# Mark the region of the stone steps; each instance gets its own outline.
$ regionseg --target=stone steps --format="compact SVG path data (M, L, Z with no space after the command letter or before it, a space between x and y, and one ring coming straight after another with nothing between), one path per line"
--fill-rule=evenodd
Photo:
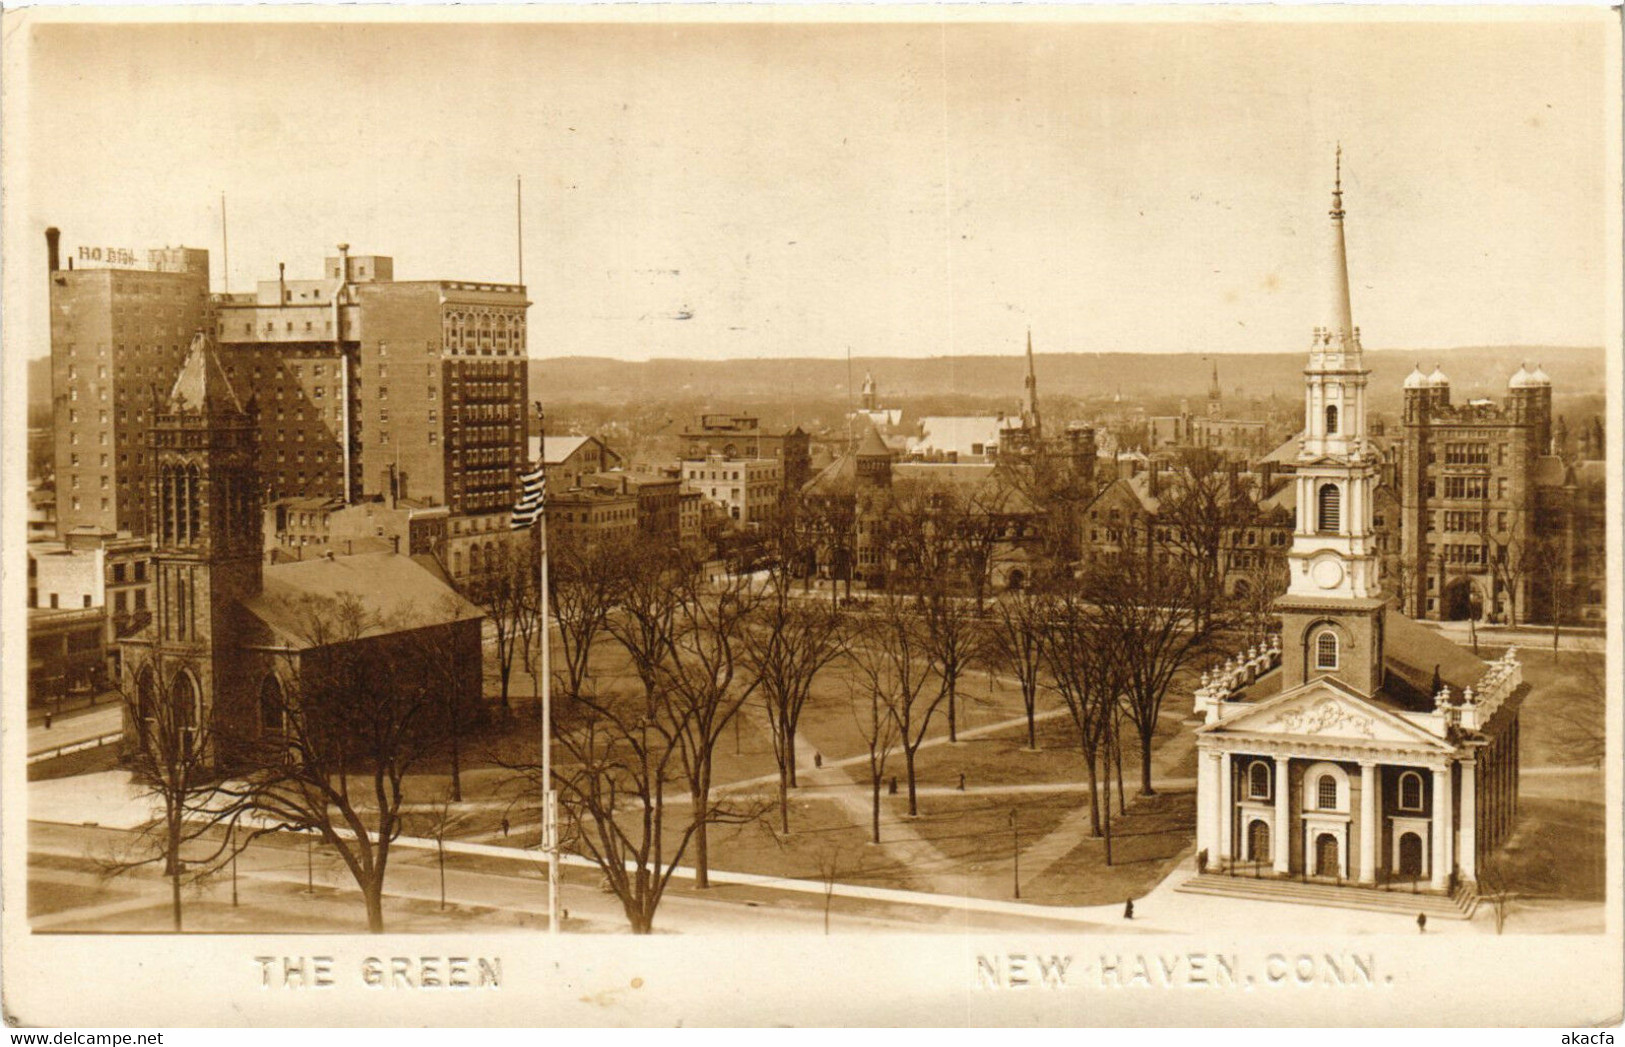
M1431 918L1471 920L1479 900L1472 888L1460 888L1452 895L1423 892L1412 894L1408 888L1388 890L1269 878L1256 879L1243 875L1201 874L1177 886L1179 892L1276 902L1410 915L1425 913Z

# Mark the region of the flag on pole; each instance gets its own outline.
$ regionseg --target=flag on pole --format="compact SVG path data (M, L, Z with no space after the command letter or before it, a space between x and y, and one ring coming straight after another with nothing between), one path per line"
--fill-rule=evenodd
M521 477L521 495L511 514L511 529L518 530L529 528L543 514L545 506L546 488L545 468L540 462L533 471Z

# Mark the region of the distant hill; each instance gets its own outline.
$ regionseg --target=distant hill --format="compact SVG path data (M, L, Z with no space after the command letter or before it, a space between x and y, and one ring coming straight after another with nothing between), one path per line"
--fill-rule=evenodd
M531 361L532 396L551 402L636 403L675 399L707 401L721 409L736 401L847 398L848 365L846 359L752 359L701 361L659 359L635 363L583 356ZM1193 353L1147 354L1116 352L1035 355L1040 393L1087 400L1117 395L1136 401L1174 397L1205 398L1215 360L1226 399L1299 395L1306 353L1224 354L1208 357ZM1398 402L1403 379L1418 362L1429 372L1436 363L1451 377L1455 398L1502 395L1508 378L1522 362L1539 363L1551 377L1557 394L1603 393L1605 374L1601 348L1504 346L1411 350L1368 350L1374 407ZM850 369L852 383L860 386L866 371L874 376L883 404L953 394L1018 401L1026 366L1021 356L961 356L924 358L853 358Z
M684 401L728 409L739 403L779 403L797 400L848 400L848 364L844 358L620 361L593 357L564 357L530 361L532 397L554 404L591 403L611 405ZM1121 395L1135 402L1185 396L1197 402L1205 397L1215 360L1226 399L1280 396L1295 398L1300 392L1305 352L1203 356L1195 353L1110 353L1037 354L1035 361L1041 395L1068 396L1084 401ZM1456 398L1502 395L1507 377L1523 362L1540 363L1551 377L1558 397L1604 393L1604 353L1598 348L1503 346L1408 350L1368 350L1365 355L1372 370L1372 407L1387 411L1398 405L1402 381L1415 363L1430 371L1436 363L1450 375ZM854 357L849 368L854 385L860 385L866 372L873 374L883 403L902 404L912 400L950 396L1014 405L1021 395L1025 366L1023 357L988 355L926 358ZM27 361L30 405L48 410L50 398L50 371L47 357Z

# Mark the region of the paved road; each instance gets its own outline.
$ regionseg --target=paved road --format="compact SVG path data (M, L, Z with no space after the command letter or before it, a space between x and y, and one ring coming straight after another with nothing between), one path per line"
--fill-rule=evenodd
M168 929L169 887L153 867L138 869L109 880L99 877L97 864L112 854L127 854L136 835L130 831L33 821L29 826L30 923L35 931ZM433 850L401 841L393 855L386 883L392 929L418 931L463 926L495 931L545 927L546 878L534 856L513 850L448 844L445 897L457 911L442 917L434 909L440 898L440 870ZM359 894L340 861L317 846L308 865L305 845L296 838L274 837L248 848L237 863L241 909L233 910L228 876L188 892L185 904L195 907L187 925L192 930L264 930L267 926L343 925L365 921ZM822 933L825 899L821 885L796 882L778 886L757 877L718 878L713 889L698 895L680 875L659 907L655 923L659 931L689 933ZM850 886L831 895L831 932L1010 930L1076 930L1096 926L1059 913L1048 919L1040 906L921 897L912 902L906 893ZM574 861L561 878L561 902L573 930L624 931L628 924L617 897L598 889L599 873ZM316 884L316 898L304 891L308 878Z
M1517 627L1481 626L1476 630L1480 645L1497 646L1512 645L1550 651L1552 647L1552 635L1549 627ZM1564 629L1559 633L1559 649L1592 652L1605 651L1606 637L1594 631L1579 633ZM1466 622L1424 622L1419 623L1463 645L1471 643L1471 630Z
M122 729L123 708L120 703L99 706L76 714L54 719L51 727L47 728L41 724L29 726L27 741L30 755L93 739Z

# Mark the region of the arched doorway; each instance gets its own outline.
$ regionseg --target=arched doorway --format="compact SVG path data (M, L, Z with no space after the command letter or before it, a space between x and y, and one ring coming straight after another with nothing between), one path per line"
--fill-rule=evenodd
M1423 854L1421 837L1415 832L1407 832L1402 834L1399 840L1399 874L1401 878L1413 880L1420 879L1423 874L1422 858Z
M1330 833L1322 833L1317 836L1315 843L1315 876L1334 877L1340 876L1339 847L1336 837Z
M1471 578L1462 577L1445 585L1442 613L1443 620L1456 621L1480 618L1482 613L1482 598Z
M1259 863L1270 861L1272 857L1271 851L1270 828L1267 822L1260 819L1256 819L1250 822L1248 829L1248 860Z

